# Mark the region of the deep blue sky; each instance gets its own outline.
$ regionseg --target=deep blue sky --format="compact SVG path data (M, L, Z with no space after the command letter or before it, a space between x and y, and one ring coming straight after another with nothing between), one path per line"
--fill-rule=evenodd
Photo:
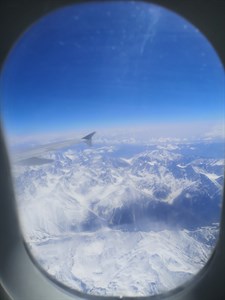
M144 3L120 3L87 4L71 6L54 12L42 18L28 29L22 36L12 50L5 64L1 78L3 101L3 114L5 127L9 134L28 134L61 130L74 130L82 128L92 128L119 125L165 122L219 121L223 118L224 104L224 70L213 48L197 29L182 18L164 9Z

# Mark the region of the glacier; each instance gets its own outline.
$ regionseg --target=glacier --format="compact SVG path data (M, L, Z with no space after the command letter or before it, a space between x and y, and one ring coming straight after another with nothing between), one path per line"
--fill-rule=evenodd
M224 159L220 151L209 153L204 143L193 144L166 143L147 145L119 145L97 144L90 148L83 146L76 146L47 154L44 159L49 163L34 165L13 165L14 182L20 222L26 243L32 255L40 266L58 281L75 290L94 295L133 296L144 296L158 294L180 286L197 274L208 261L216 244L219 228L224 172Z

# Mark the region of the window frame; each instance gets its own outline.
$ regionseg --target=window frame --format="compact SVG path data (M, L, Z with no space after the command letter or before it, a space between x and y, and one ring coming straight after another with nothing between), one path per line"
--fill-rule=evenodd
M71 289L55 280L40 267L27 249L26 245L23 240L19 225L8 157L2 130L0 130L0 159L1 163L0 180L0 193L1 197L0 204L0 278L1 285L0 292L6 299L20 299L24 300L53 299L65 300L76 299L121 299L118 297L111 297L84 295ZM219 239L212 256L202 270L188 282L182 286L163 294L147 297L123 297L123 299L149 299L153 300L158 299L221 299L225 298L225 286L223 281L225 277L225 186L224 183L223 196L223 202L221 216ZM225 1L218 0L206 2L205 0L191 0L187 1L173 0L144 1L151 3L170 9L179 14L200 29L212 44L217 52L224 66L225 64L224 37L225 29L224 15L225 7ZM1 30L3 44L0 56L0 61L1 67L10 49L21 33L35 21L45 14L57 8L66 5L88 2L89 1L80 1L64 0L39 2L34 0L27 2L21 2L14 0L9 1L3 0L1 6L1 11L3 23Z

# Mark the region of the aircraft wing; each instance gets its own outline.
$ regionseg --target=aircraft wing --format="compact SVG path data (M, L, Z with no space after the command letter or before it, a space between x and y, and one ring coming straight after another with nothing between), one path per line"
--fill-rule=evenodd
M41 157L51 151L59 150L76 144L84 142L90 146L92 145L92 138L95 133L96 132L93 132L79 139L71 139L63 141L51 143L43 145L38 146L33 149L30 149L22 152L18 154L14 155L14 162L19 164L26 165L37 165L49 163L53 161L52 159L48 159Z

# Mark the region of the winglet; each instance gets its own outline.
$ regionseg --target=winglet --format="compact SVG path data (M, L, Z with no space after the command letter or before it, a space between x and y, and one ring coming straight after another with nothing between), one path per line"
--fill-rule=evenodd
M87 135L82 138L85 142L86 143L90 146L92 146L92 138L93 136L96 132L95 131Z

